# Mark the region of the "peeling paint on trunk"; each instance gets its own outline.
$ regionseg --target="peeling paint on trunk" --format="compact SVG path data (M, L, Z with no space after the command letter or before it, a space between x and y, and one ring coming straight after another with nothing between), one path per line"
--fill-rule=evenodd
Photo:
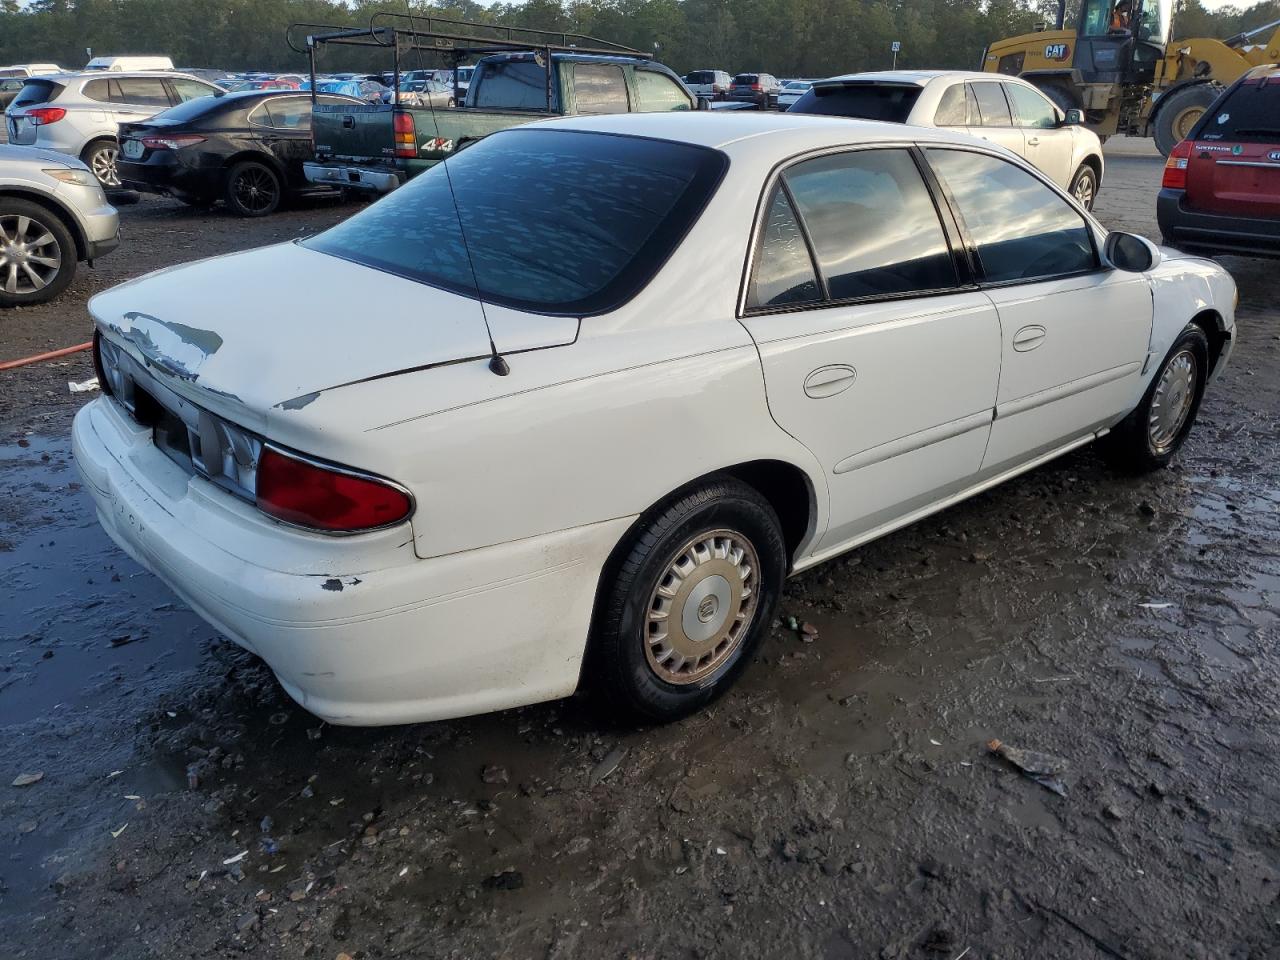
M223 345L222 337L214 331L199 329L181 323L165 321L145 313L129 312L121 317L129 326L108 323L109 329L134 345L146 361L180 379L195 381L204 362Z

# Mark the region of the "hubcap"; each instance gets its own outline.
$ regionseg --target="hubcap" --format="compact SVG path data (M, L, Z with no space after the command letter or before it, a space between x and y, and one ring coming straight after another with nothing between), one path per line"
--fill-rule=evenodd
M54 280L61 268L62 252L53 234L40 222L24 215L0 215L0 289L9 294L32 294L42 289Z
M1092 177L1086 174L1080 177L1077 181L1075 187L1074 194L1079 203L1087 209L1091 209L1094 197L1094 186Z
M1149 417L1149 441L1152 451L1157 454L1165 453L1171 448L1187 421L1195 396L1197 376L1197 360L1192 352L1184 350L1176 354L1168 363L1162 372L1153 395Z
M746 537L732 530L721 529L696 535L675 552L651 593L646 620L644 642L647 661L659 678L672 684L689 684L705 678L719 668L739 646L750 627L758 605L758 557Z
M102 185L115 187L120 185L117 167L118 150L114 147L104 147L95 151L91 159L90 168Z
M256 213L270 209L276 200L277 189L274 179L266 170L251 168L240 173L237 177L234 189L237 199L245 210Z

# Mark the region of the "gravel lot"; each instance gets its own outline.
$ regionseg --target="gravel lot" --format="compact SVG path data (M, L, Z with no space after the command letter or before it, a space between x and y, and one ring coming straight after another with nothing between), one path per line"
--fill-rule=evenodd
M1242 290L1234 363L1206 399L1199 425L1171 470L1141 480L1115 476L1087 449L789 582L781 612L818 627L813 640L778 626L742 685L708 712L667 729L612 729L575 700L454 722L380 730L327 728L295 706L258 661L224 641L108 542L92 516L70 461L68 424L81 399L66 387L93 374L85 357L0 374L0 838L0 939L8 956L37 958L340 957L735 958L1263 958L1280 956L1280 482L1280 272L1274 263L1227 258ZM0 359L87 340L86 299L96 290L159 267L314 232L353 209L325 202L254 223L150 199L123 211L125 243L56 305L0 315ZM1099 208L1105 223L1153 235L1159 158L1133 150L1111 154ZM986 751L988 739L1064 758L1063 797ZM8 786L21 773L44 774L31 786Z

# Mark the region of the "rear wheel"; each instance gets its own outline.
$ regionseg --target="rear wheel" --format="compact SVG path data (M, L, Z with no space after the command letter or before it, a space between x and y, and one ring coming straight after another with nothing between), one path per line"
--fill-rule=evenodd
M76 271L77 253L74 240L61 220L46 208L25 200L2 198L0 202L0 308L44 303L59 295L71 282Z
M1190 323L1181 333L1159 367L1139 406L1105 438L1104 449L1109 461L1118 468L1135 473L1149 472L1167 465L1186 439L1197 415L1208 374L1208 341L1203 329Z
M1221 91L1221 86L1213 83L1201 83L1167 94L1161 98L1154 122L1154 140L1161 154L1167 157L1176 144L1187 137L1195 124Z
M609 712L635 722L666 722L680 718L708 704L731 685L745 669L774 617L786 564L785 545L774 509L752 488L730 477L717 477L673 497L638 527L602 580L589 654L587 680Z
M1070 192L1077 201L1087 210L1092 210L1095 202L1098 185L1097 172L1088 164L1082 164L1077 170L1070 184Z
M117 169L118 145L115 140L100 140L91 144L83 153L81 159L92 171L104 188L115 188L121 185Z
M228 207L242 217L258 217L267 215L279 208L282 199L283 185L278 175L266 165L253 161L243 161L233 166L228 175L225 196Z

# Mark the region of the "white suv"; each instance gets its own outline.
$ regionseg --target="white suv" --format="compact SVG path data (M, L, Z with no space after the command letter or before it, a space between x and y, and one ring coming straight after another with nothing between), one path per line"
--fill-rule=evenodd
M116 169L118 124L144 120L176 104L202 96L221 96L225 90L191 76L167 72L93 72L49 75L30 79L6 111L9 142L16 145L37 146L80 157L106 187L120 186Z

